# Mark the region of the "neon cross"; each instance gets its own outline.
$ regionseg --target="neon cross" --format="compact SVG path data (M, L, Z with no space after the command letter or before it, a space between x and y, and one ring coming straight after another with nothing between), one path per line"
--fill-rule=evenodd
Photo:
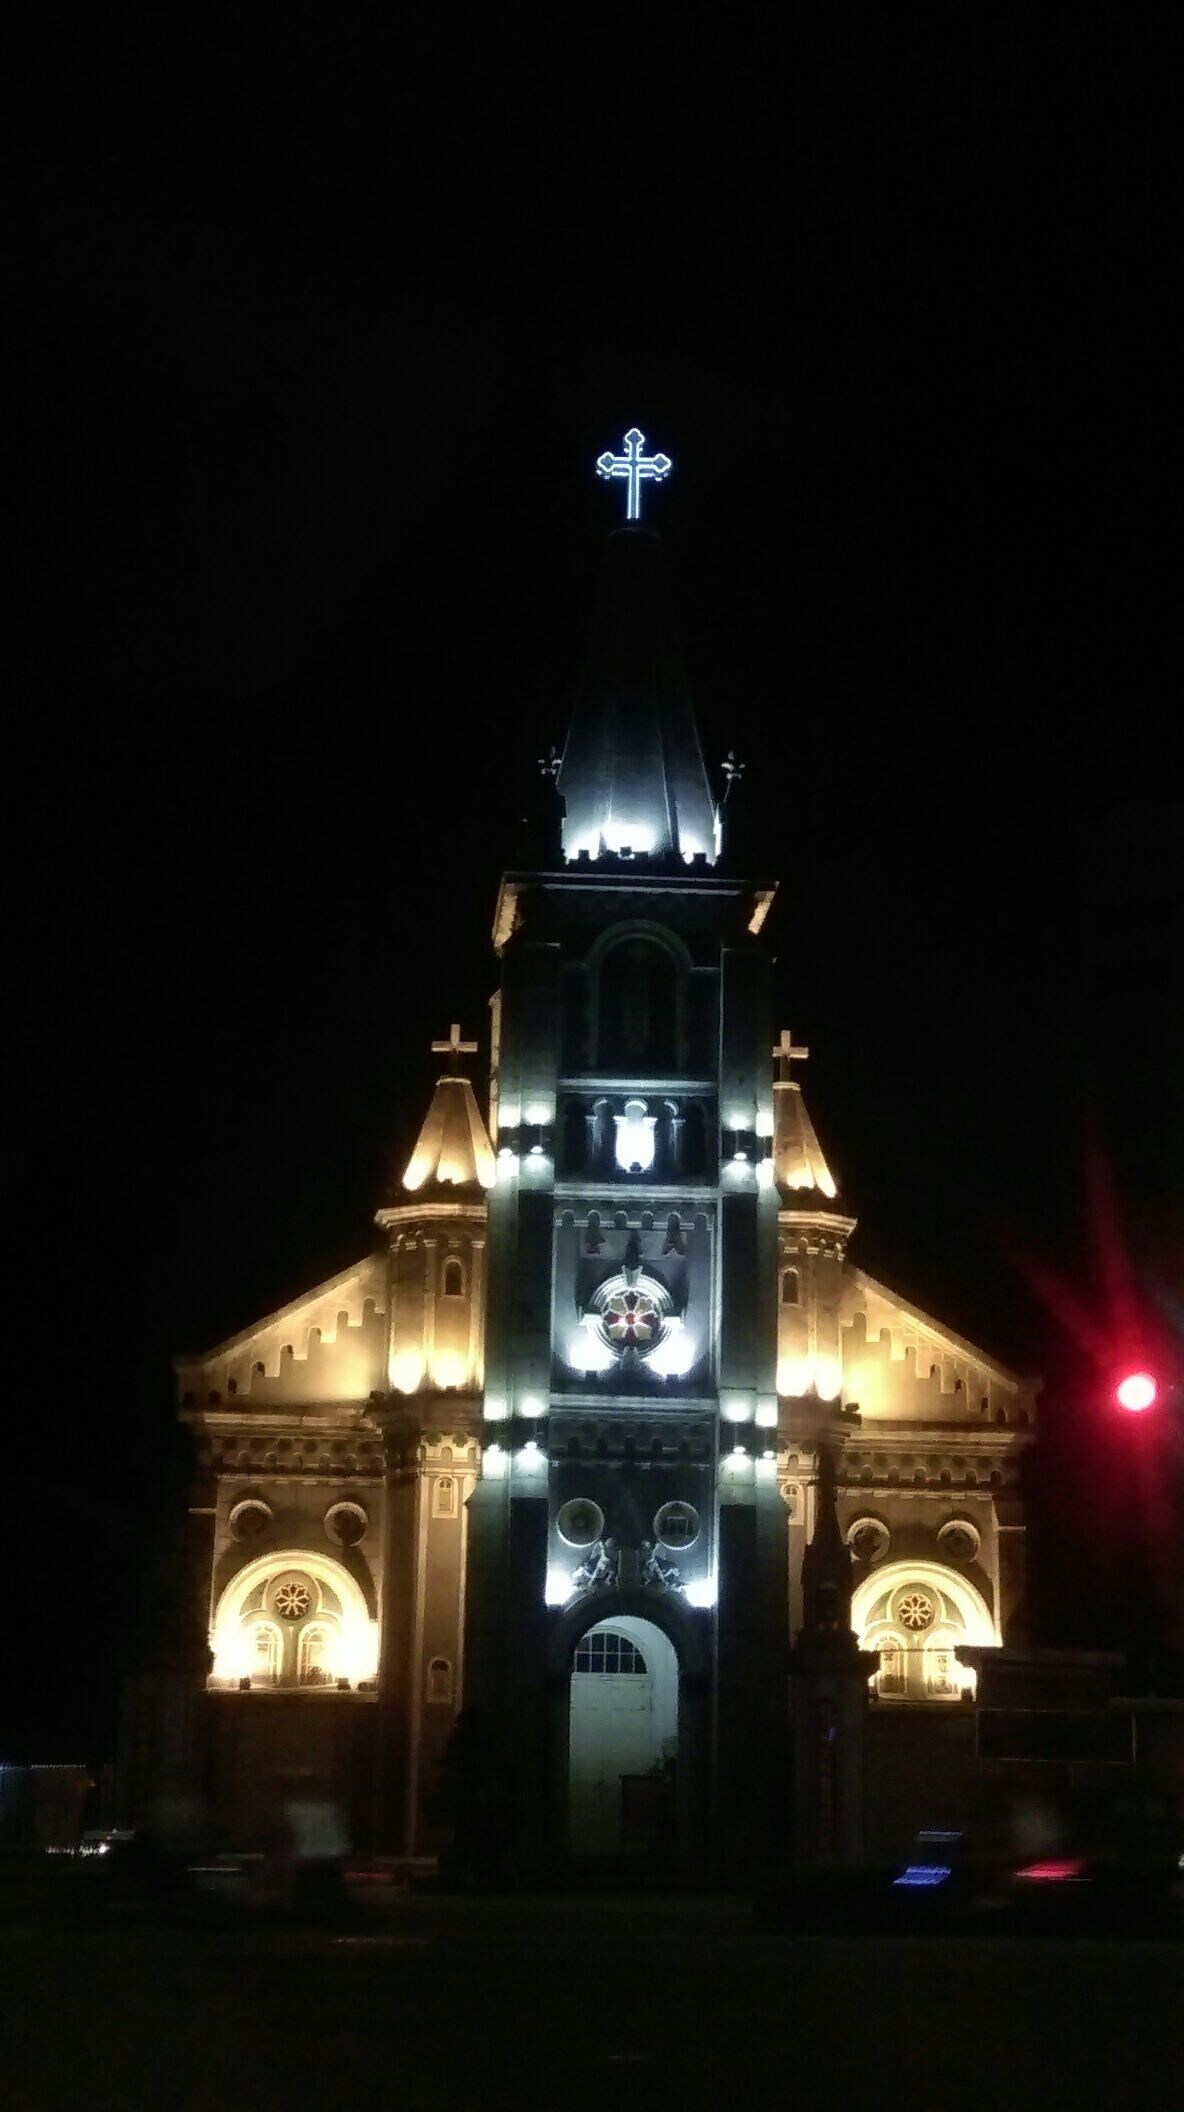
M461 1055L477 1053L477 1041L462 1040L459 1023L452 1023L448 1040L434 1040L431 1044L432 1053L450 1056L450 1072L455 1075L458 1070L458 1060Z
M627 522L640 520L642 480L660 480L666 477L672 466L671 458L662 453L647 458L642 452L645 435L635 426L624 435L623 454L602 453L597 459L596 468L603 479L627 479Z
M782 1029L778 1043L773 1046L772 1054L778 1065L778 1075L775 1084L788 1084L793 1082L790 1076L790 1065L793 1060L806 1060L809 1055L808 1047L794 1047L791 1032L787 1029Z

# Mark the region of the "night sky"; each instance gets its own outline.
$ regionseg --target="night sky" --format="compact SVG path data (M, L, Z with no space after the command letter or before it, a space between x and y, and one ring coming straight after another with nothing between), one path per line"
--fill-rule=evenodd
M1140 1490L1162 1478L1145 1442L1134 1466L1099 1403L1107 1357L1180 1341L1178 476L1178 253L1157 53L1072 11L834 10L765 46L741 17L712 44L648 35L646 12L557 14L541 43L513 11L488 18L481 42L300 8L180 23L172 9L45 34L20 77L29 120L15 262L20 369L10 403L16 680L9 687L10 1292L7 1487L28 1628L0 1708L0 1757L101 1758L144 1542L178 1459L168 1358L242 1327L367 1249L372 1209L411 1145L435 1074L427 1043L455 1017L485 1040L495 886L543 792L536 757L563 737L605 538L621 507L591 465L635 421L676 466L647 515L662 531L708 766L733 748L748 768L727 809L727 861L777 878L778 1019L811 1045L804 1089L825 1149L861 1222L852 1257L1018 1367L1049 1378L1037 1511L1049 1527L1037 1585L1050 1634L1123 1641L1147 1590Z

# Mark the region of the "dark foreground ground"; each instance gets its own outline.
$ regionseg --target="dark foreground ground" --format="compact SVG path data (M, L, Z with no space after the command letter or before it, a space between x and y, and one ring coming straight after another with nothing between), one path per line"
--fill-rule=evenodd
M15 1922L0 1930L0 2102L12 2112L260 2108L515 2106L589 2112L616 2107L849 2106L951 2112L1151 2105L1166 2112L1184 2104L1184 1945L1152 1940L792 1937L757 1933L740 1903L680 1899L456 1900L403 1899L340 1930L254 1924L224 1930Z

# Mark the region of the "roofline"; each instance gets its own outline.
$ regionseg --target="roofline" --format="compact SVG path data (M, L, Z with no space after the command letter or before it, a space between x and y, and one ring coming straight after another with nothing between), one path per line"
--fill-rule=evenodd
M1019 1374L1003 1364L982 1348L959 1335L947 1325L892 1288L858 1267L851 1266L851 1278L862 1287L893 1302L919 1323L931 1329L955 1348L986 1366L993 1376L1014 1387L1027 1387L1038 1393L1044 1381L1037 1376Z
M373 1248L358 1261L300 1294L279 1308L246 1326L230 1337L200 1352L184 1353L172 1357L172 1368L177 1373L208 1362L245 1346L264 1329L293 1315L312 1301L329 1293L336 1285L345 1283L371 1264L386 1261L386 1251L381 1248Z

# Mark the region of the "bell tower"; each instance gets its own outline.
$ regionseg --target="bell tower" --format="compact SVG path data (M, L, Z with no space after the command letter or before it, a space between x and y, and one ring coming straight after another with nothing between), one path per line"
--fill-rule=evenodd
M658 537L632 521L608 539L592 642L557 777L558 825L552 863L503 876L493 934L501 969L493 1052L495 1178L489 1193L482 1478L470 1504L466 1703L514 1773L520 1867L551 1870L586 1850L643 1849L675 1869L735 1859L740 1831L750 1824L784 1692L786 1513L776 1474L778 1190L774 1179L769 957L761 932L775 889L730 873L686 684ZM598 1762L574 1692L604 1662L665 1678L661 1743Z

